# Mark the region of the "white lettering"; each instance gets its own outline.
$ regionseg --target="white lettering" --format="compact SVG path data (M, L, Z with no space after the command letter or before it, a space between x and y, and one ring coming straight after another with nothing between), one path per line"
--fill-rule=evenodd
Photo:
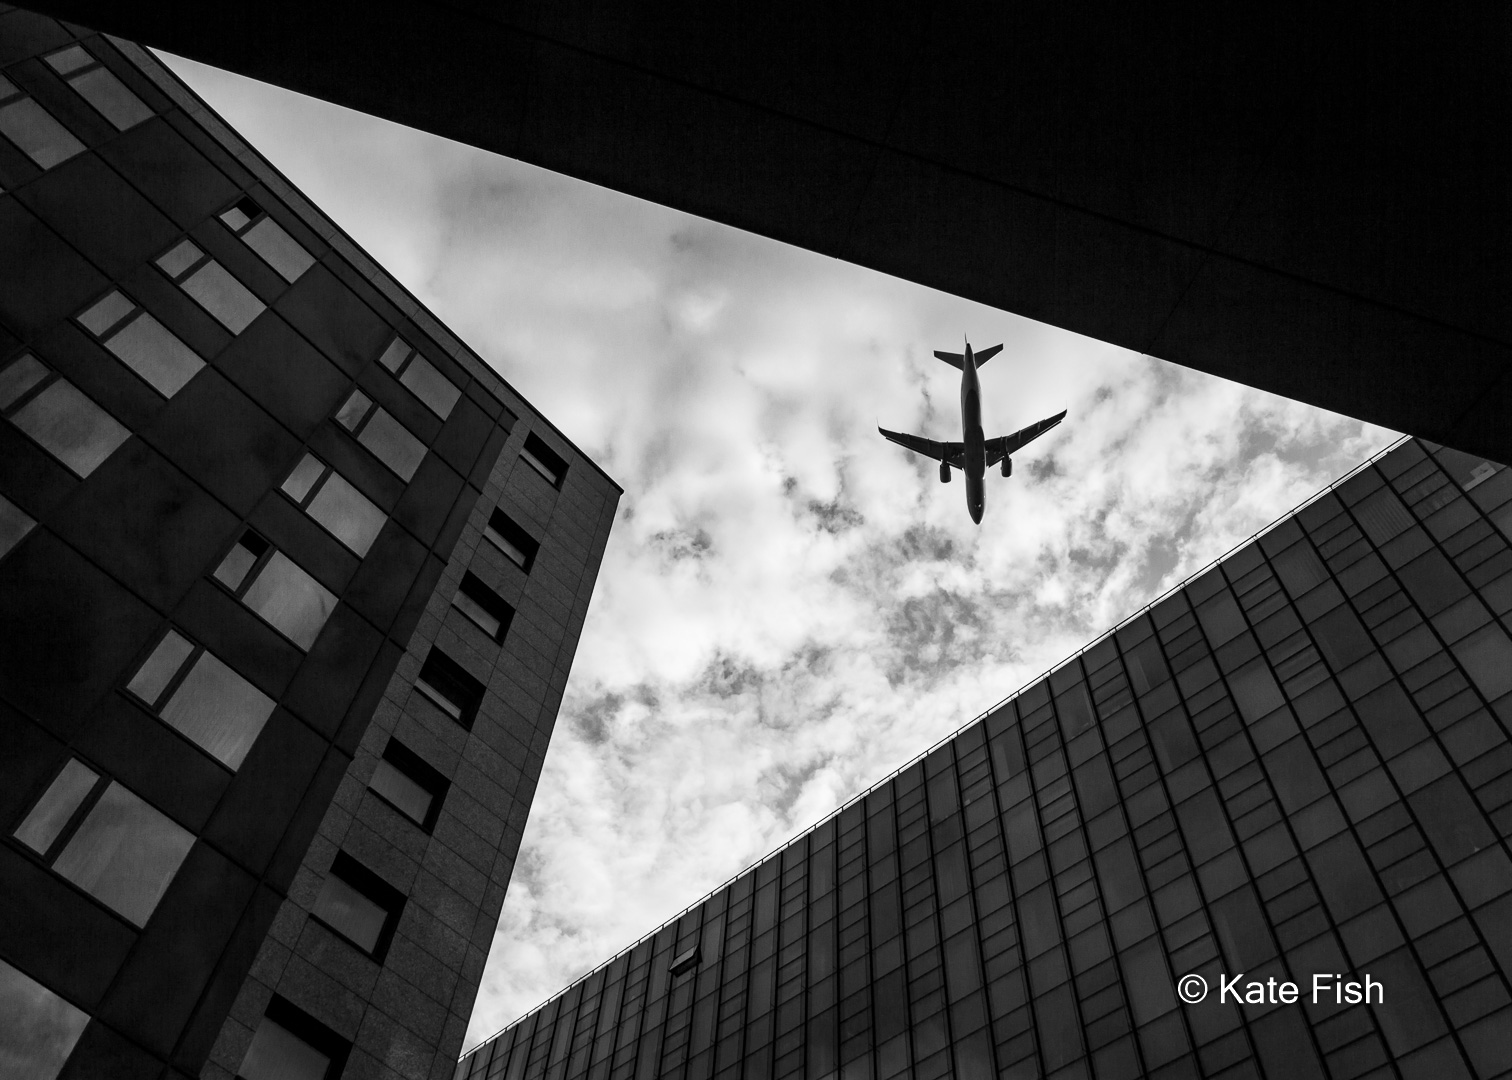
M1235 988L1239 980L1243 977L1243 972L1237 974L1230 980L1224 981L1221 974L1219 978L1220 988L1220 1002L1225 1002L1229 1000L1228 995L1232 993L1236 1002L1240 1000L1239 994Z

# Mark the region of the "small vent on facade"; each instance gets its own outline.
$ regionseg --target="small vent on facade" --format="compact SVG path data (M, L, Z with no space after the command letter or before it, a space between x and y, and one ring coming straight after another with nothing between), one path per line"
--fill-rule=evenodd
M697 967L701 959L701 952L700 945L696 944L674 957L670 966L670 973L673 977L677 977Z

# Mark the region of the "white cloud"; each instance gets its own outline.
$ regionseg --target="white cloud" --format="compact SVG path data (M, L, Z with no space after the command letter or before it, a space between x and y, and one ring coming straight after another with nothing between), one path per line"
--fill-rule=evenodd
M193 65L173 64L210 102L625 487L468 1039L495 1030L1067 655L1390 440L1390 433L892 279ZM1066 408L1066 423L1016 456L1012 480L989 475L984 523L970 523L960 481L941 487L933 465L881 440L875 425L958 438L957 374L929 354L958 347L964 330L975 345L1007 344L982 372L988 434L1005 433Z

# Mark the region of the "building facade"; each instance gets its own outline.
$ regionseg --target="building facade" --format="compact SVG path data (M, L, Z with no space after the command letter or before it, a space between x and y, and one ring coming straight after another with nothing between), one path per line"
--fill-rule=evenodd
M619 488L140 46L0 5L0 682L0 1076L21 1078L433 1078L452 1074L619 496Z
M467 1055L457 1080L896 1078L1372 1077L1487 1078L1512 1075L1512 636L1512 469L1408 439L1107 635Z

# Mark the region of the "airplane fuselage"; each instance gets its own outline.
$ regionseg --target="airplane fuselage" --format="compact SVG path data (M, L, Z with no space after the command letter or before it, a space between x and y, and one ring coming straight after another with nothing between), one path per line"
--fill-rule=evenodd
M965 462L963 470L968 510L974 523L980 523L984 512L985 496L985 442L981 416L980 385L973 350L966 343L962 366L962 381L960 394Z

